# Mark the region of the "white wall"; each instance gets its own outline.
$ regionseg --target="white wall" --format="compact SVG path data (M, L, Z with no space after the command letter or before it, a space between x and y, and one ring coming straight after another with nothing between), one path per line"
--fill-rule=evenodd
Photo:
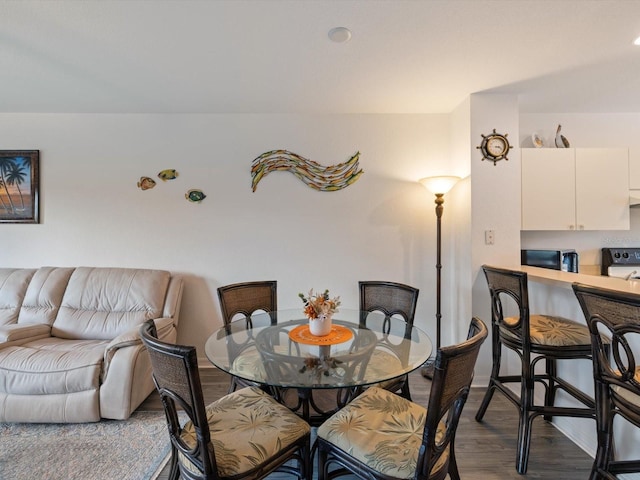
M471 148L471 257L470 272L472 284L472 314L484 320L489 327L491 320L491 310L489 294L485 278L481 270L483 264L504 266L519 264L521 215L520 200L520 153L518 148L511 149L507 159L495 163L481 160L482 156L476 147L481 143L482 135L491 134L494 128L499 133L507 134L511 144L516 146L519 119L517 97L512 95L474 94L471 98L471 133L469 141ZM476 383L487 386L491 365L491 351L490 340L483 347L476 370ZM485 245L485 230L494 230L495 241L493 245Z
M471 295L471 210L471 184L470 169L471 149L469 143L471 124L471 100L467 97L450 115L452 162L462 179L446 197L443 222L446 226L442 249L447 253L446 262L443 266L443 297L452 304L451 316L443 319L443 336L450 343L462 340L466 335L472 314Z
M300 308L297 292L327 288L343 298L343 307L357 307L357 281L380 279L408 283L421 289L416 323L434 336L435 288L435 220L432 195L416 182L420 177L450 173L449 123L447 115L125 115L1 114L0 119L1 149L39 149L41 166L41 225L0 224L0 265L10 267L35 267L43 265L144 267L166 269L187 275L178 341L198 346L203 359L202 347L207 336L221 324L216 287L243 280L278 279L279 307ZM255 156L276 148L285 148L326 165L342 162L359 150L363 175L355 184L341 191L329 193L312 190L288 172L274 172L263 178L254 194L251 190L250 165ZM143 192L135 186L141 175L152 177L165 168L177 168L180 177ZM187 203L183 194L190 188L202 188L208 197L200 204ZM442 315L450 315L445 304Z

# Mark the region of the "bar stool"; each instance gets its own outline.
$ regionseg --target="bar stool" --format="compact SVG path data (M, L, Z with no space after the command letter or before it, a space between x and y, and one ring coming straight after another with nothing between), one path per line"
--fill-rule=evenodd
M573 289L583 310L591 335L593 353L597 432L598 445L590 479L615 478L616 474L640 472L640 456L633 460L617 460L614 445L614 418L618 416L622 417L635 427L640 428L640 350L640 295L613 291L574 283ZM638 453L637 446L628 448Z
M556 374L556 360L591 359L591 342L588 328L574 321L561 317L539 314L530 316L527 277L525 272L516 271L484 265L483 270L490 290L492 309L492 371L488 387L476 417L477 422L482 421L495 391L501 391L519 410L519 421L516 463L516 471L521 474L526 473L528 462L533 419L541 415L548 421L555 416L595 418L595 404L593 399ZM521 360L521 375L501 375L501 363L503 347L515 352ZM580 402L585 407L558 407L554 405L557 390L564 391ZM545 393L543 405L536 405L534 395L536 384L544 386ZM517 309L518 316L503 316L508 307ZM507 385L520 383L520 395L515 394ZM536 365L544 360L544 373L535 373Z

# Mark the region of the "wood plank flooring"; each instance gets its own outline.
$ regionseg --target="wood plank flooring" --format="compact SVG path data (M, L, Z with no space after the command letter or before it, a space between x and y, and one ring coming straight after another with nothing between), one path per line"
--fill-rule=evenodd
M518 417L516 409L501 394L496 393L482 423L475 422L474 416L484 393L484 389L474 388L464 408L456 439L456 455L462 479L470 480L519 479L544 479L583 480L588 478L593 459L552 426L540 417L534 422L532 443L528 471L527 475L519 475L515 470L515 461ZM200 373L206 403L210 402L226 394L229 382L228 377L225 373L213 368L203 368ZM410 375L413 400L426 406L430 383L416 371ZM162 406L155 391L139 408L146 410L154 409L161 410ZM167 480L169 471L166 467L158 479Z

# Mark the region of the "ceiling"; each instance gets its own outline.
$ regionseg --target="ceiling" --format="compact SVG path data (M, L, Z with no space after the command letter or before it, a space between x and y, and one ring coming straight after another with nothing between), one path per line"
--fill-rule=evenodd
M640 48L631 43L640 33L640 0L267 0L42 0L0 0L0 112L157 113L449 113L473 92L518 93L522 112L640 112ZM327 32L338 25L350 28L353 37L346 43L330 42Z

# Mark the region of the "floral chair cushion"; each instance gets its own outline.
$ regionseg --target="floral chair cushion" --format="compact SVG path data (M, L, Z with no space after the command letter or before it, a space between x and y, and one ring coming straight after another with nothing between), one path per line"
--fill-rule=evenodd
M421 445L427 410L423 407L381 388L371 387L321 425L318 429L318 437L334 445L380 473L398 478L409 479L414 478L419 450ZM434 472L446 467L449 451L447 450L434 468ZM443 438L446 427L442 422L437 431L437 441Z
M382 378L400 370L401 368L401 363L397 356L392 354L392 353L380 350L374 350L368 363L366 369L365 378ZM375 384L384 388L384 385L391 384L394 380L390 380Z
M640 396L624 388L617 386L613 386L612 390L621 397L628 402L637 406L640 408ZM636 382L640 383L640 366L636 366L634 378Z
M544 315L530 315L530 337L532 344L551 346L567 346L590 345L590 334L587 326L566 318L556 316ZM513 338L517 340L518 338L515 333L505 328L501 328L501 333L506 336ZM504 319L506 325L513 325L517 323L519 317L509 317Z
M219 476L230 476L241 475L266 461L304 436L310 433L310 428L307 423L257 387L247 387L231 393L207 406L207 417L216 459ZM197 444L195 428L190 421L185 424L181 437L187 445L193 447ZM188 458L179 452L179 462L183 467L197 474L198 471Z
M245 353L234 360L229 373L242 378L252 378L257 380L266 378L266 375L262 358L257 350L251 352Z

